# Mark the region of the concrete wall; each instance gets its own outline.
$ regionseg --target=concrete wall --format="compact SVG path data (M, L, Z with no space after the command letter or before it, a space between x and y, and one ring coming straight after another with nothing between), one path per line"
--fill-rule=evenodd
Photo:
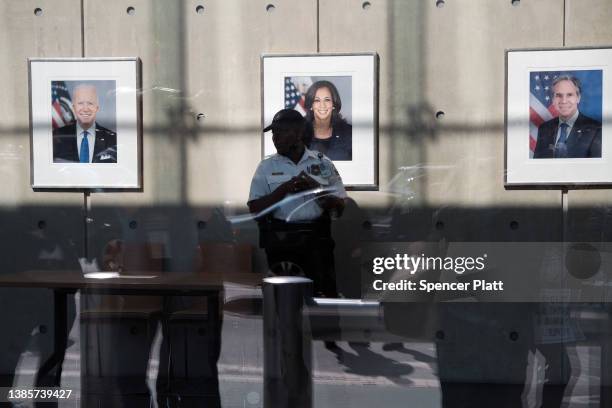
M0 76L4 79L0 110L0 176L4 182L0 194L2 272L71 268L79 255L98 256L109 238L166 242L172 269L190 269L189 253L210 224L211 208L223 207L232 212L245 212L250 179L260 158L260 57L261 53L376 52L380 55L379 114L380 192L354 192L349 195L372 213L386 213L397 207L398 197L388 194L389 184L402 166L424 165L442 167L416 182L413 209L427 214L446 207L445 229L451 238L479 240L561 240L561 193L555 190L507 191L503 188L504 150L504 49L511 48L608 45L612 43L611 9L607 0L555 0L523 1L514 6L510 0L448 0L439 8L436 1L370 0L208 0L204 1L120 0L1 0L0 5ZM27 57L81 57L139 56L142 60L144 188L142 192L84 194L69 192L32 192L29 181L30 156ZM50 314L37 305L52 300L46 291L1 290L0 320L5 323L16 309L20 318L11 322L20 334L0 339L0 350L10 350L0 361L0 371L9 372L32 327L50 322ZM612 192L582 191L569 193L570 223L585 238L605 239L600 230L586 222L606 215ZM59 245L63 255L52 262L43 259L41 250L52 251ZM412 229L414 218L398 218L394 229ZM84 202L88 202L90 222L84 224ZM253 228L243 239L255 243ZM23 293L41 300L34 305ZM437 111L444 111L444 118L436 119ZM198 5L204 6L203 14L195 12ZM425 220L424 231L432 226Z

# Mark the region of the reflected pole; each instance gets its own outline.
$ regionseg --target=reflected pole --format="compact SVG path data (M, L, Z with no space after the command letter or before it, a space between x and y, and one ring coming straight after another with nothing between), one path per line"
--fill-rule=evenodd
M313 403L312 390L312 353L311 338L303 312L305 300L313 295L313 284L310 279L292 276L281 276L263 279L264 347L264 408L312 408Z

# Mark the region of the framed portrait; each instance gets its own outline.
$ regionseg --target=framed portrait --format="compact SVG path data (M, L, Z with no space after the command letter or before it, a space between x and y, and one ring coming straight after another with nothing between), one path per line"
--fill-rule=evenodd
M31 185L35 189L142 189L142 171L140 81L140 60L136 58L76 58L46 59L32 58L28 60L29 70L31 159Z
M283 108L293 108L305 116L307 123L306 142L308 148L321 152L333 161L347 188L355 190L378 190L378 140L377 83L378 79L377 62L377 54L373 53L356 54L269 55L263 55L261 59L262 73L262 128L270 124L275 113ZM262 134L262 155L267 156L276 152L270 131Z
M612 142L610 138L612 131L609 120L612 109L609 98L612 93L612 48L565 48L561 49L527 49L506 51L506 103L505 126L505 187L535 186L567 188L574 186L609 186L612 182Z

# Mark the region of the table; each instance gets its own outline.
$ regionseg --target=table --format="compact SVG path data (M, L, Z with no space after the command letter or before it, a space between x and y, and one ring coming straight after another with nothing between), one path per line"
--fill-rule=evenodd
M42 379L56 367L53 386L60 386L62 364L64 360L68 334L67 301L68 295L73 294L80 290L88 294L107 294L169 296L207 296L207 314L213 330L220 328L219 295L224 287L224 281L235 275L213 274L197 274L174 272L159 273L135 272L114 278L105 279L85 278L80 271L29 271L20 273L0 274L0 287L41 288L47 288L54 291L54 341L53 354L41 366L36 376L36 385L41 386ZM260 277L256 274L237 274L238 280L255 283Z

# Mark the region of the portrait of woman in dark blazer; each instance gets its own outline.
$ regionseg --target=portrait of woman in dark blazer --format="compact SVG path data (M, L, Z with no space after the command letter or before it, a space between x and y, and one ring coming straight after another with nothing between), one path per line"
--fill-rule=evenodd
M343 117L341 113L342 103L336 86L330 81L321 80L314 83L310 86L305 96L305 104L307 124L306 144L309 149L319 151L332 160L339 161L352 161L352 127Z

